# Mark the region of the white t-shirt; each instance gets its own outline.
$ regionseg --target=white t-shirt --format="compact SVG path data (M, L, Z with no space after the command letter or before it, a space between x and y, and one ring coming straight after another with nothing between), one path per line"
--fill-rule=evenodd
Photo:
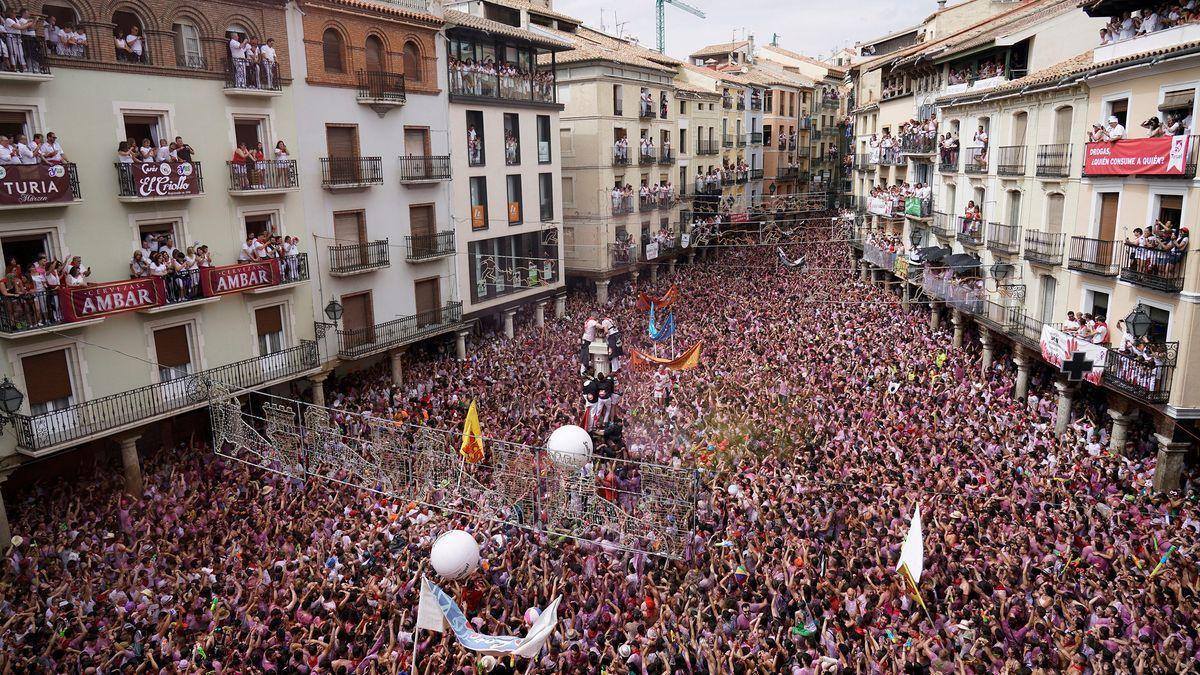
M21 164L31 165L37 163L37 161L32 144L18 143L16 147Z
M132 53L140 56L143 52L143 46L142 37L131 34L126 36L125 43Z
M0 146L0 165L10 164L20 164L19 159L17 156L15 146Z
M1126 130L1124 126L1118 123L1114 126L1110 125L1105 129L1108 135L1111 140L1117 140L1125 138Z
M254 248L252 243L244 243L241 248L241 251L239 255L239 261L244 262L248 262L254 260Z
M264 45L259 48L259 53L262 61L269 64L274 64L276 59L276 52L274 48L267 45Z

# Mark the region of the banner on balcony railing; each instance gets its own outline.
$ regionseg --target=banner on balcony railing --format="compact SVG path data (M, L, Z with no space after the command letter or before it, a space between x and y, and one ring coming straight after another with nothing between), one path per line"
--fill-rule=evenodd
M730 222L735 223L745 223L749 221L748 213L742 212L738 213L734 213L730 214Z
M1129 139L1113 142L1088 143L1086 149L1084 173L1088 175L1129 175L1134 174L1157 175L1182 175L1186 171L1189 136L1165 136L1156 138Z
M136 196L147 198L200 194L200 183L193 164L189 162L147 162L127 165L132 175L132 186Z
M273 260L222 266L201 268L201 287L205 298L270 286L278 285L280 278L279 264Z
M904 211L907 216L922 217L924 216L922 208L922 200L918 197L909 197L905 199Z
M68 168L62 165L33 164L35 165L0 165L0 206L64 203L74 201Z
M653 260L657 258L659 254L659 244L656 242L646 244L645 251L646 260Z
M1100 384L1106 361L1108 351L1104 346L1094 344L1063 332L1049 325L1044 325L1040 337L1040 347L1043 359L1049 364L1061 369L1064 362L1070 362L1076 353L1082 353L1087 361L1091 361L1091 370L1084 374L1084 379L1094 384Z
M65 323L91 319L126 312L156 307L163 304L166 298L165 285L161 277L151 277L72 288L59 287L59 297Z
M680 240L682 248L688 248L691 242L691 237L690 233L683 233Z
M897 255L893 263L893 272L899 279L907 279L909 274L909 262L907 258L902 255Z
M893 216L893 202L889 199L872 197L867 198L867 211L872 214L887 217Z

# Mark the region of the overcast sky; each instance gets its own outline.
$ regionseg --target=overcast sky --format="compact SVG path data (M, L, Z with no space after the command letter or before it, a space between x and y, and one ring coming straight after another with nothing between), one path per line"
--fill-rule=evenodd
M705 45L732 41L736 29L738 39L744 39L744 33L752 34L757 45L770 43L772 33L779 33L779 46L810 56L827 56L833 49L851 45L857 40L870 39L916 23L937 8L935 0L682 0L706 13L707 18L701 19L669 4L665 7L666 25L666 53L679 59ZM656 48L656 0L553 0L554 10L582 19L587 26L600 27L602 10L605 29L616 35L616 22L623 23L624 34L635 36L647 47Z

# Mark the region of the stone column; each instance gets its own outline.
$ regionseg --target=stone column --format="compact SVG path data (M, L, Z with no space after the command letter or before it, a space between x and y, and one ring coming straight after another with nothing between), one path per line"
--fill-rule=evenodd
M1058 393L1058 405L1056 417L1055 433L1060 436L1064 434L1069 426L1072 405L1074 397L1078 390L1078 384L1059 379L1054 385Z
M393 350L389 353L390 361L391 377L395 386L403 386L404 377L403 370L403 360L404 348L398 348Z
M980 327L980 340L982 348L981 367L982 373L986 374L992 365L994 356L993 347L993 337L989 329L981 325Z
M325 407L325 399L324 382L328 377L328 373L322 373L313 375L308 378L312 386L311 392L314 406Z
M3 496L0 492L0 550L6 547L10 544L11 538L11 534L9 522L3 500ZM9 474L5 473L0 473L0 487L7 479Z
M516 313L516 309L508 309L503 311L503 324L505 337L511 340L515 335L514 318Z
M141 434L137 435L127 435L119 438L120 449L124 471L124 489L126 493L140 499L143 494L143 481L136 444Z
M668 266L667 268L668 274L673 274L675 271L676 263L676 259L673 258L668 261Z
M567 297L565 293L555 296L555 318L564 318L566 311L566 301Z
M460 330L456 332L456 358L460 361L466 360L467 356L467 348L466 339L471 332L468 330Z
M1019 350L1013 357L1018 370L1015 387L1014 395L1017 400L1023 403L1027 395L1029 382L1030 370L1032 363L1031 359L1023 350Z
M1129 412L1110 407L1106 412L1112 420L1112 432L1110 436L1109 451L1114 454L1122 456L1126 454L1129 427L1136 417L1136 412Z
M649 268L650 272L651 285L657 284L658 271L659 265L658 263L651 263Z
M538 328L543 328L545 324L545 310L547 302L546 300L539 300L535 306L535 326Z
M1153 487L1158 492L1167 492L1181 488L1181 478L1185 457L1189 447L1188 443L1174 441L1167 437L1156 433L1155 437L1159 444L1156 465L1153 480Z
M901 300L902 308L906 310L909 309L910 299L910 288L908 282L903 280L901 281L902 289L902 293Z
M930 302L930 311L929 328L931 332L938 330L940 323L940 310L936 302Z
M956 309L952 309L951 319L953 326L953 338L952 345L953 349L958 350L962 349L965 326L965 321L960 311Z
M597 373L611 374L611 365L609 355L608 344L606 338L596 338L589 346L589 353L592 359L593 371Z
M695 250L691 250L688 254L688 259L687 264L690 266L694 265L695 261L696 254Z
M640 271L638 269L634 269L631 273L630 280L631 278L631 284L635 289L637 288L640 275Z
M596 299L597 304L603 306L608 303L608 290L609 280L605 279L599 279L595 281Z
M864 283L868 281L869 269L869 264L864 260L860 261L861 265L861 279Z

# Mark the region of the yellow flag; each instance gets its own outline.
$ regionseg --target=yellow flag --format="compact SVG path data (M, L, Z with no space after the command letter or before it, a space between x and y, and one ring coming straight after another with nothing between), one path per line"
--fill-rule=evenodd
M472 401L465 420L463 430L463 438L460 453L466 462L477 463L484 458L484 446L482 433L476 406L476 402Z

